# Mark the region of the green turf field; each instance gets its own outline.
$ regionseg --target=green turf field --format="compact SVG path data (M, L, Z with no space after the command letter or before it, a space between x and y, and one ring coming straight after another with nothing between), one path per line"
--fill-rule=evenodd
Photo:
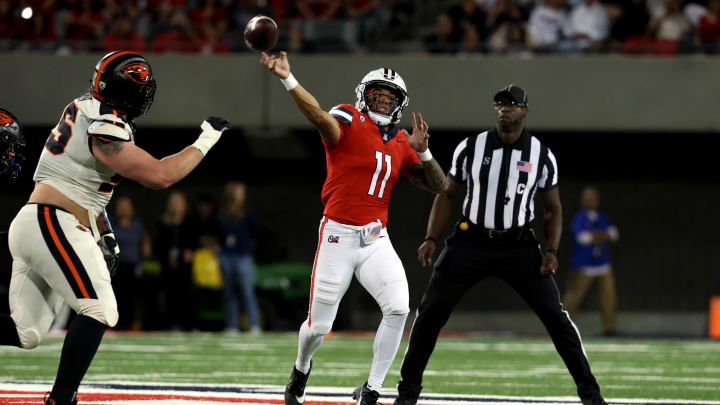
M212 334L206 333L164 333L160 334L107 334L85 381L145 382L237 383L283 385L287 381L296 353L297 335L293 333L269 333L259 336ZM487 337L441 338L425 374L425 392L500 395L575 396L574 384L548 338ZM705 340L675 340L585 339L585 346L594 372L607 398L681 399L716 400L720 397L720 342ZM316 355L309 385L355 387L366 380L372 355L372 336L346 336L337 334L326 340ZM60 338L49 338L39 347L31 351L0 347L0 381L54 380L62 342ZM389 388L398 381L401 358L407 343L405 338L385 384Z

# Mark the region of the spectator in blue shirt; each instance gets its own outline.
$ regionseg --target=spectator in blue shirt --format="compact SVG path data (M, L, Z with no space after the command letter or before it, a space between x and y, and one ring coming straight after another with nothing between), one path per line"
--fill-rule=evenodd
M610 221L605 214L599 211L600 197L596 188L586 187L581 194L581 209L574 217L571 226L571 232L573 237L570 264L575 271L563 299L566 308L572 317L577 311L586 293L593 282L598 281L599 294L603 319L603 331L606 336L617 336L617 325L616 316L617 298L615 282L609 254L609 244L615 242L619 239L619 234L617 229Z
M146 235L143 224L134 216L134 203L128 196L121 196L115 204L114 216L110 218L116 239L120 249L119 266L113 284L118 304L118 308L120 317L114 329L119 330L128 330L134 328L135 312L139 305L138 286L141 277L139 265L142 259L141 244Z
M239 305L241 303L247 315L249 332L254 334L262 332L259 323L259 312L255 290L255 270L253 254L255 242L259 234L259 224L256 216L251 213L247 212L246 199L246 186L239 182L228 182L225 187L225 203L221 219L224 234L221 246L220 262L222 271L225 302L225 328L227 332L239 332Z

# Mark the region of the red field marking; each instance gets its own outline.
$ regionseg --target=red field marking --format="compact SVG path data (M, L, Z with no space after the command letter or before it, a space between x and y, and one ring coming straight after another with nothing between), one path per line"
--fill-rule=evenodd
M89 402L94 403L98 402L131 401L183 400L188 401L205 401L223 403L257 403L273 405L284 405L284 399L255 398L238 398L228 397L173 394L142 394L124 393L78 393L78 404ZM0 405L38 404L42 402L45 392L14 391L6 390L0 390ZM344 402L353 402L351 401L312 401L312 405L337 405ZM5 398L4 395L17 395L19 396Z

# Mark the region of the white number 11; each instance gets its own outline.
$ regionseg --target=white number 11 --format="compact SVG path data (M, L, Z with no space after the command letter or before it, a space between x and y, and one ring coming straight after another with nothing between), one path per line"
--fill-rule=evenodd
M380 172L382 168L383 155L386 166L386 171L384 177L381 182L380 188L377 197L379 198L383 198L384 191L386 183L390 176L392 168L391 165L391 155L384 155L381 151L376 151L375 156L377 163L375 171L368 191L368 195L374 195L375 191Z

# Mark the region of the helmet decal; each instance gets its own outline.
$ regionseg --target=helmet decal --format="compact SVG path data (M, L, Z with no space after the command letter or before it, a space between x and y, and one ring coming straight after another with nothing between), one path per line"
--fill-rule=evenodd
M13 118L8 114L2 111L0 111L0 127L7 127L11 125L15 122Z
M93 97L113 108L128 114L130 118L137 117L146 113L152 104L157 85L149 62L140 54L129 51L116 51L106 55L97 63L92 80L91 93Z
M144 64L135 62L137 63L131 63L127 65L122 67L121 69L130 79L136 83L141 84L147 84L151 76L151 72L148 66Z
M95 73L93 77L93 90L96 91L100 90L101 74L107 65L113 60L120 56L134 53L129 51L116 51L108 54L103 57L98 63L95 68ZM104 88L104 82L103 85Z

